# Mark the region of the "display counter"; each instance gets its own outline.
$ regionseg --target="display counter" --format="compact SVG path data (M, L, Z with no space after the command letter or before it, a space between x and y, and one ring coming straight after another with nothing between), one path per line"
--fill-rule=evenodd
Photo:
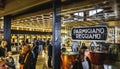
M104 63L105 57L105 53L103 52L90 52L90 59L92 64L98 65L102 65Z
M14 52L19 52L20 50L20 46L11 46L11 51Z
M61 59L62 61L61 66L62 68L60 69L70 69L71 65L74 61L78 53L76 52L63 52L61 55Z

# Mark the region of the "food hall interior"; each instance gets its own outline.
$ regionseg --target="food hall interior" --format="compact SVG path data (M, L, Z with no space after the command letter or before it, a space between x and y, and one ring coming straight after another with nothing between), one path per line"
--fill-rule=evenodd
M78 51L84 44L88 48L90 52L101 52L106 54L107 56L105 57L106 61L104 61L104 69L118 69L120 68L119 63L120 65L120 14L120 1L118 0L73 0L61 0L61 14L60 12L61 18L61 43L61 49L63 46L67 49L60 55L72 55L77 54L77 52L73 52L72 49L72 42L76 42L78 47ZM54 11L52 7L52 1L50 0L25 0L18 1L16 0L10 1L12 0L6 0L4 6L6 7L2 7L1 5L3 4L2 0L0 0L0 41L1 40L5 38L5 32L4 34L5 29L4 26L5 22L4 17L8 15L10 15L12 16L11 21L11 25L10 30L11 28L10 39L10 44L11 44L10 48L12 52L18 53L20 50L21 44L23 40L28 40L29 44L33 42L34 39L42 39L44 40L53 39L54 35L53 30L54 32L53 26L54 28L53 21L54 16L53 15ZM91 27L96 27L98 26L106 26L107 28L107 36L106 40L76 40L72 39L72 32L71 34L72 29L77 27L79 28L84 27L82 28ZM70 69L66 67L64 67L64 65L66 66L68 65L63 64L63 69ZM100 65L98 69L102 69ZM74 58L73 60L69 60L72 62L73 62ZM91 61L93 61L92 58ZM113 63L113 64L111 63L112 61ZM65 61L67 60L62 60ZM67 62L69 61L68 59Z

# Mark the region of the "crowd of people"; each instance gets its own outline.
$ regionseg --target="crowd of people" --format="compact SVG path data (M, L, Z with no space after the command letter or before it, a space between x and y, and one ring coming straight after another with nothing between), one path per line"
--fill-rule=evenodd
M34 39L33 44L32 42L32 46L28 45L30 44L26 42L24 43L23 43L20 54L19 58L20 68L21 69L36 69L36 64L38 56L38 54L42 54L43 51L45 54L47 49L48 53L48 64L47 62L48 65L47 66L51 68L52 66L51 62L52 56L52 50L51 45L52 47L51 41L49 38L47 41L43 41L39 39Z
M19 55L19 61L18 61L20 65L20 69L36 69L36 64L39 53L40 54L44 51L45 53L47 49L48 58L47 65L49 68L52 68L52 62L51 64L52 58L52 54L53 42L49 39L45 42L39 39L40 40L34 39L33 43L32 44L32 45L25 41L24 40L21 46L21 49ZM1 40L0 53L0 69L16 69L13 56L12 57L12 53L11 51L7 51L7 46L6 48L7 44L7 43L4 39L2 42ZM76 57L75 61L73 62L72 67L71 69L91 69L91 63L85 52L88 50L86 46L82 46L84 47L80 47L82 48L78 51L79 53ZM63 49L60 49L64 52L65 52L65 48L63 44Z
M20 69L36 69L36 65L37 59L39 54L42 54L42 52L46 52L47 49L48 53L45 54L48 54L48 64L47 62L48 65L47 66L51 68L52 66L51 62L52 58L52 43L50 39L49 38L46 42L39 39L38 41L38 39L34 39L33 42L34 43L30 43L27 41L22 41L21 48L20 52L18 53L19 55L19 62L18 60L20 67L19 65ZM16 69L13 56L12 55L12 51L7 51L7 46L6 48L7 44L7 41L3 40L1 41L0 52L0 65L4 62L5 64L6 65L2 66L6 68L1 68L1 65L0 68L1 69Z

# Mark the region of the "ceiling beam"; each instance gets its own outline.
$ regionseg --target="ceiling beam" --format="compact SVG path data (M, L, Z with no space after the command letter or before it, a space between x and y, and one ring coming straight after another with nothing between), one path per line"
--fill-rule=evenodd
M96 5L103 2L103 1L107 1L105 0L99 0L101 1L97 0L92 0L88 1L84 0L85 1L77 0L72 0L68 1L68 0L62 3L62 10L61 14L63 15L69 12L70 13L78 11L77 10L81 11L80 10L89 8L94 6L95 5ZM45 4L39 5L38 5L35 7L30 8L25 11L21 13L13 15L17 18L20 18L32 16L35 15L33 16L40 14L38 15L43 14L54 12L52 10L52 2L49 1L47 4L49 4L46 6L51 5L48 7L45 8L47 9L42 8L44 9L40 9L44 6L45 6ZM72 7L71 5L72 3Z
M0 0L0 10L6 9L5 8L6 4L6 0Z

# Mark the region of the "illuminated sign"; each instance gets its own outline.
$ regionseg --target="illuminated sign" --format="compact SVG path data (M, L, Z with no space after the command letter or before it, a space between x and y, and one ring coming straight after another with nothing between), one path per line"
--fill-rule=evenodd
M107 38L107 27L103 25L102 26L98 26L84 27L72 28L72 39L75 40L106 40Z

